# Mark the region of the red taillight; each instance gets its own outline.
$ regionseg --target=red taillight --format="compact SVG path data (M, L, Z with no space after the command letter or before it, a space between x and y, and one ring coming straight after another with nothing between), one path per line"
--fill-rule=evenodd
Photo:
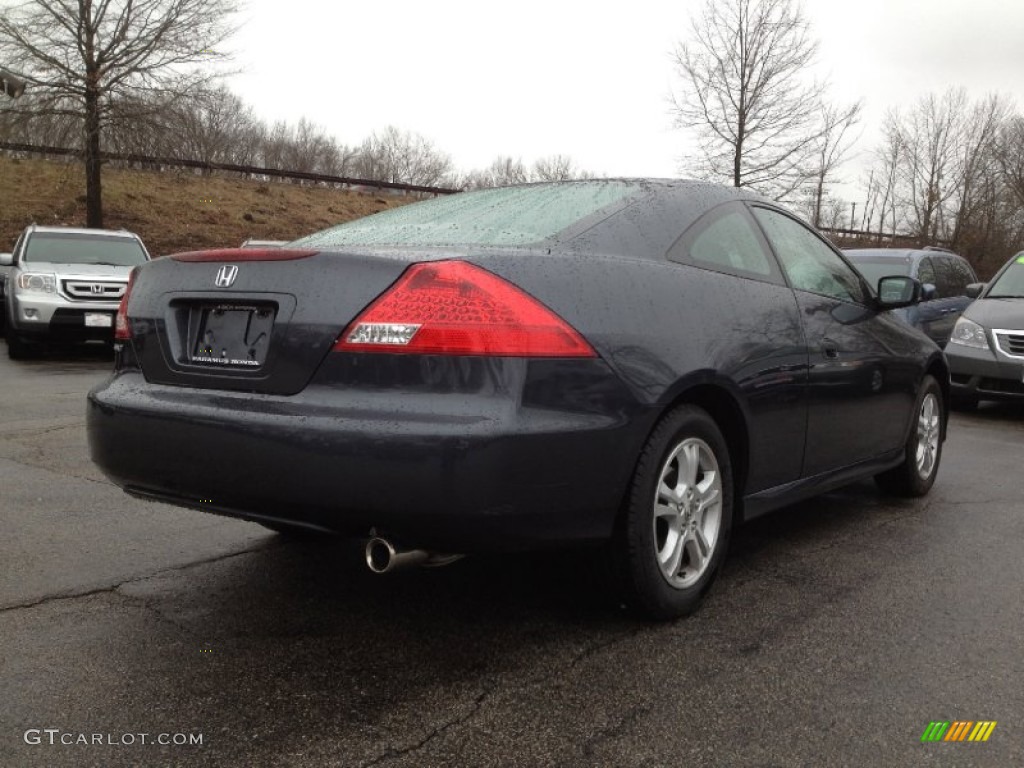
M538 357L596 357L595 351L571 326L538 301L508 282L481 268L461 261L418 263L410 267L393 286L373 303L345 329L334 348L341 351L420 354Z
M131 337L131 330L127 315L127 308L137 269L130 271L128 282L124 293L121 299L115 320L114 337L115 341L128 341Z

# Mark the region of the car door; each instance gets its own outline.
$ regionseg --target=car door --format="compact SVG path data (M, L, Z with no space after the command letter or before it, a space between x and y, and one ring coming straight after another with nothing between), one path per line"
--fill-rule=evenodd
M890 313L874 310L869 290L857 272L827 242L807 226L778 209L760 205L752 208L796 295L809 352L807 437L802 476L811 477L879 456L902 446L913 402L918 366L914 356L915 347L902 321Z
M729 277L720 283L729 286L734 302L727 306L716 307L714 336L719 343L714 366L735 382L744 399L748 417L749 451L747 489L751 493L792 482L800 478L806 434L806 397L807 353L798 305L747 206L736 201L718 206L695 223L669 251L668 259Z
M934 306L933 312L937 314L930 327L929 335L943 348L948 341L957 318L970 301L965 294L966 286L954 264L952 256L941 254L930 257L935 267L937 292L935 300L928 303Z
M943 336L944 330L943 326L944 320L943 305L939 295L938 277L933 259L929 257L923 257L918 264L915 277L923 284L931 284L936 290L935 296L905 310L912 324L941 345L949 337L948 333Z
M951 334L956 322L965 309L972 303L973 299L967 296L967 285L977 282L977 278L970 264L964 258L953 255L944 258L948 261L951 274L951 294L948 309L944 314L948 327L948 331L945 335L940 346L944 346Z

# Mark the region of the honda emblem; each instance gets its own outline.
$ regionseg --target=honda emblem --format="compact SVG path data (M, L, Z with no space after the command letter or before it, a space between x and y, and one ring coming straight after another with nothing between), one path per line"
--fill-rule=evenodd
M91 284L90 288L92 294L104 294L104 286L100 284Z
M236 265L223 265L218 271L214 282L217 287L224 288L230 287L234 282L237 276L238 268Z

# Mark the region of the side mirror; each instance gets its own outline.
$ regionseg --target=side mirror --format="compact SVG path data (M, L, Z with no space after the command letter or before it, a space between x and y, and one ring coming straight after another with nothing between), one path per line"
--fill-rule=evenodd
M916 279L905 276L886 276L878 280L878 295L877 304L880 309L895 309L912 305L920 302L924 293L924 286Z
M965 291L965 295L970 298L974 299L978 298L985 288L987 284L985 283L971 283L966 286Z
M0 266L13 266L13 253L0 253Z
M933 283L922 283L922 292L920 300L923 302L932 300L936 298L937 288Z

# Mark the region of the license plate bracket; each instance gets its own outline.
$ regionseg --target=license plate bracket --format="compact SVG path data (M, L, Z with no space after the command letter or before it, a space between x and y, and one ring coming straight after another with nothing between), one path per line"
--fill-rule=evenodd
M206 304L194 306L190 309L187 360L191 365L239 370L257 370L265 364L276 311L274 305L256 304Z

